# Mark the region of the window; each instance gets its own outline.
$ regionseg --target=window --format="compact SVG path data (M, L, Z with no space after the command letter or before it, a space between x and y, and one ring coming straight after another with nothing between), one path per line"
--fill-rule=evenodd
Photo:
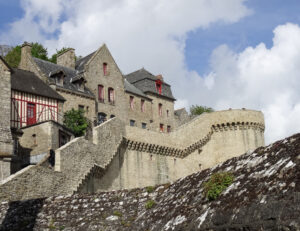
M156 89L157 93L161 94L162 92L162 84L160 80L157 80L156 83Z
M116 116L112 114L110 117L110 118L114 118Z
M159 116L162 116L162 104L160 102L158 106Z
M147 125L146 123L142 123L142 128L145 129L146 129Z
M114 103L114 89L112 88L108 88L108 102L113 103Z
M142 99L141 102L141 112L144 112L145 110L145 100Z
M163 132L164 130L164 125L162 124L160 124L160 132Z
M108 67L107 63L103 63L103 74L104 76L108 75L108 72L107 67Z
M130 108L133 109L134 109L134 97L132 96L130 96Z
M98 112L98 125L106 121L107 120L106 117L107 115L104 113L100 112L99 114Z
M135 126L135 120L130 120L130 126Z
M167 112L167 117L169 117L169 110L165 111Z
M171 126L168 125L167 128L167 132L170 133L171 131Z
M102 85L98 85L98 98L99 102L104 102L104 87Z
M27 125L31 125L36 123L36 104L32 103L28 103L27 106Z
M84 106L82 105L78 105L78 110L84 111Z

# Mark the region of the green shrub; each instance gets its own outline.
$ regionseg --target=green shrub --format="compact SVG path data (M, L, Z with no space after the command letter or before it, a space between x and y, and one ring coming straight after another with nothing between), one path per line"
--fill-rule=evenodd
M221 173L216 173L212 175L210 179L204 184L204 191L206 196L210 201L214 200L233 182L234 178L233 174L229 172L219 172Z
M148 200L145 205L146 210L147 209L151 209L154 205L156 205L155 201L151 200Z
M148 193L152 193L154 191L154 187L152 186L148 186L147 188L146 186L146 190Z
M122 217L122 213L118 211L114 211L113 214L114 215L120 217Z

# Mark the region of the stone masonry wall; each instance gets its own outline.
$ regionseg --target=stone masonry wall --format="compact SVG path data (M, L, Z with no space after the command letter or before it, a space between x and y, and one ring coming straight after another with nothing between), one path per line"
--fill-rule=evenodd
M124 121L126 125L130 125L130 120L134 120L135 122L135 127L143 128L142 127L142 123L146 123L146 128L148 129L152 129L152 125L151 121L153 121L153 116L152 103L151 101L139 96L125 92L127 93L125 94L127 103L126 104L126 109L128 116L128 121ZM130 96L134 97L133 100L133 110L130 106ZM141 107L141 100L144 100L144 112L142 112Z
M257 111L231 110L202 115L196 118L189 123L168 134L145 130L135 127L125 126L123 121L116 118L110 120L93 129L93 142L86 140L82 137L73 140L55 151L55 171L62 173L64 177L63 194L67 194L80 190L91 192L105 190L130 188L170 182L192 173L219 163L233 156L237 156L250 149L263 145L263 114ZM174 153L170 148L174 148L181 151ZM27 191L27 197L31 198L31 192ZM96 169L99 174L94 174ZM0 196L2 188L0 186Z
M85 66L85 71L84 76L87 81L86 85L94 94L96 98L96 113L102 112L106 114L108 119L113 115L119 118L125 122L127 122L126 107L128 103L126 98L124 89L123 76L105 44L102 47L98 49L94 55ZM104 101L100 102L98 99L98 85L102 85L104 88ZM114 103L108 102L108 88L114 88ZM104 76L103 67L103 63L107 63L107 74Z
M72 93L65 90L57 87L56 89L59 94L66 99L66 100L63 105L63 113L70 110L73 108L76 110L78 110L79 109L79 105L84 106L85 114L86 117L92 122L96 119L95 104L95 99L81 95ZM61 114L60 116L62 119L63 115L63 114Z
M4 62L0 59L0 103L1 107L0 120L0 182L11 174L11 158L13 154L13 147L12 136L10 128L10 119L11 107L10 103L11 91L11 73L9 69Z

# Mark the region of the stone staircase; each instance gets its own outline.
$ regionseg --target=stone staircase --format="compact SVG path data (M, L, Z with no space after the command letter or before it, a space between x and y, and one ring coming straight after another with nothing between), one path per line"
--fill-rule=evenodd
M117 149L109 159L103 163L99 164L96 163L83 174L83 177L80 178L79 183L77 186L76 185L72 191L74 193L81 191L81 190L84 184L89 178L92 174L98 174L96 175L100 178L105 174L108 167L116 155L117 154L119 153L122 147L126 142L125 138L124 138L118 143L117 148Z

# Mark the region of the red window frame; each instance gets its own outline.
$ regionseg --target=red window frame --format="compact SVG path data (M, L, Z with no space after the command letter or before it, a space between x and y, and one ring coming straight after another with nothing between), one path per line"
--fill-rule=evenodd
M130 103L129 101L130 105L130 108L133 109L134 109L134 97L132 96L130 96Z
M161 80L156 80L156 90L160 95L162 92L162 84Z
M102 85L98 85L98 99L100 102L104 102L104 87Z
M145 112L145 100L141 99L141 112Z
M108 88L108 102L112 102L113 104L114 100L114 89L112 88Z
M171 126L169 124L167 127L167 132L170 133L171 131Z
M107 70L108 63L107 65L107 63L103 63L103 73L105 77L108 73Z
M34 103L27 103L27 126L30 125L35 124L36 122L36 104Z
M160 124L160 132L163 132L164 130L164 124Z

